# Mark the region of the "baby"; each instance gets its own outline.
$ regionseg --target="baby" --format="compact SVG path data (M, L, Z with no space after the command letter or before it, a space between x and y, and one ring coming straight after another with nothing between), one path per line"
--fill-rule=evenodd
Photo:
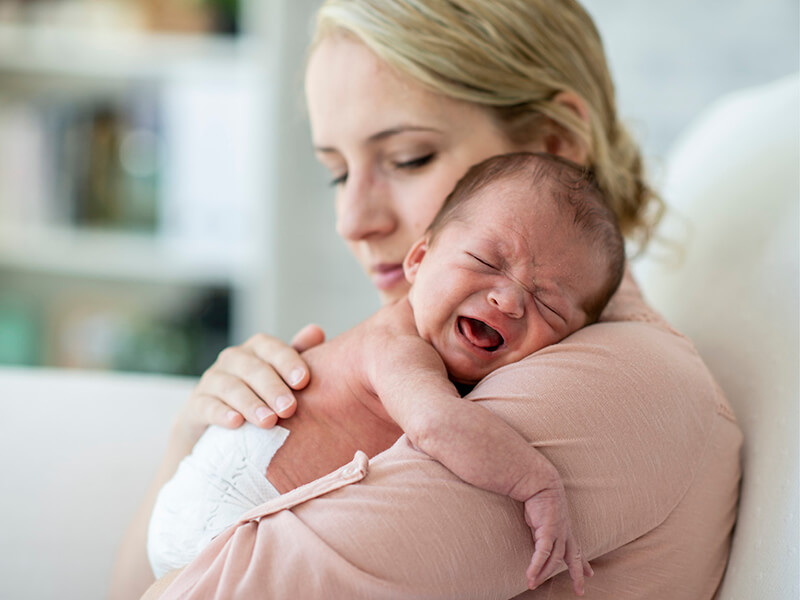
M624 244L614 217L592 179L581 167L549 155L520 153L491 158L470 169L448 197L425 236L413 245L402 264L411 288L406 298L383 308L355 328L303 354L314 375L308 387L299 394L295 417L267 431L247 424L238 430L210 427L159 494L149 527L148 552L156 576L189 563L210 540L252 507L331 472L348 461L358 449L372 457L392 445L401 434L468 483L524 502L525 517L534 534L534 553L527 575L531 588L543 581L545 564L557 539L567 544L566 560L577 593L591 570L582 558L569 559L573 543L563 486L553 466L533 446L492 413L458 395L491 372L557 342L596 319L620 283L624 267Z

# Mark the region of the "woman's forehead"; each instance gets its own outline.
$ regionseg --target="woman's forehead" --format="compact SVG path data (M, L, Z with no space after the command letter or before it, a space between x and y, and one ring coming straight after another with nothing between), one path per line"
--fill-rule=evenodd
M306 74L306 96L316 145L325 145L334 141L329 139L345 133L367 139L385 131L418 127L445 132L469 126L470 121L486 114L475 105L445 97L427 90L422 85L399 73L381 60L363 44L349 37L335 36L323 40L311 54Z

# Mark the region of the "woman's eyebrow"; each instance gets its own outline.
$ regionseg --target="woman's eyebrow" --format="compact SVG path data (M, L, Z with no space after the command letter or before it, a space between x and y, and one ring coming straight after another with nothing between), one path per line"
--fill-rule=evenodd
M409 125L401 125L393 127L374 133L367 138L366 143L370 144L399 134L411 132L419 132L442 133L440 130L432 127ZM315 151L319 153L333 153L337 152L336 147L326 146L314 146Z
M370 143L391 137L402 133L413 132L424 132L441 133L441 131L432 127L409 125L401 125L399 126L383 130L372 135L366 141Z

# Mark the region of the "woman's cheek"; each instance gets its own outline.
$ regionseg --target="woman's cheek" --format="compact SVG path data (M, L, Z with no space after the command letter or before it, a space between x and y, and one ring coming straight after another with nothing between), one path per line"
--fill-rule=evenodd
M345 240L346 245L351 253L365 272L365 273L369 274L372 265L370 264L368 255L365 251L364 244L354 241Z
M416 237L423 235L443 204L445 199L451 190L452 186L444 187L440 185L426 185L420 187L412 192L415 201L408 206L413 206L413 212L409 216L409 220L414 233Z

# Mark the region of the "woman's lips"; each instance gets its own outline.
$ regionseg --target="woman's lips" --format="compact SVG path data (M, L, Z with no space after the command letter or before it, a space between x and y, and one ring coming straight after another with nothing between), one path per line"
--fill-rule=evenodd
M401 264L380 264L373 267L371 277L374 285L381 290L387 290L392 288L400 282L404 280L404 272Z

